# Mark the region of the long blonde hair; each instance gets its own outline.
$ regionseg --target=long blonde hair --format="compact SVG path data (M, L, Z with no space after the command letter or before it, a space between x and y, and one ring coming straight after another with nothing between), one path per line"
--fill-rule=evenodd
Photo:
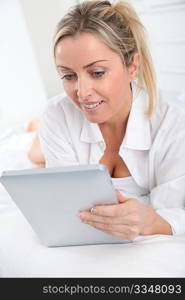
M149 118L154 110L156 102L156 83L154 70L151 56L147 46L145 29L133 7L126 2L122 1L116 2L112 4L108 1L101 1L96 0L92 1L85 1L72 7L59 23L54 38L54 56L56 46L60 40L68 36L73 36L79 33L85 32L94 34L100 38L108 47L120 55L127 68L132 64L133 58L135 53L138 53L140 58L140 64L137 76L138 86L142 88L145 88L148 94L148 105L147 114Z

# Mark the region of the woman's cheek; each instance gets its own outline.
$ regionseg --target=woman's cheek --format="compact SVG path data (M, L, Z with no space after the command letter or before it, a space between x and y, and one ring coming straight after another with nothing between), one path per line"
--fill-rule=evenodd
M68 83L67 84L64 80L63 85L63 87L66 93L68 93L68 92L70 89Z
M77 104L78 107L80 107L78 100L77 93L73 85L69 85L68 83L64 83L63 86L64 90L66 94L73 102Z
M75 91L73 85L65 82L64 81L63 86L64 90L69 97L72 98L74 97Z

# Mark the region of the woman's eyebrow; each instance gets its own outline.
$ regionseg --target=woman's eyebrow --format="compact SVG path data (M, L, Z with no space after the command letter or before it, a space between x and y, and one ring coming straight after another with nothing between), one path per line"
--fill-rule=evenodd
M89 67L96 63L106 61L108 60L97 60L99 61L95 61L87 65L86 65L83 67L84 69Z
M83 67L84 69L89 67L96 63L106 61L108 60L97 60L99 61L95 61L91 63L84 66ZM72 70L70 68L62 65L57 65L57 68L61 68L67 70Z

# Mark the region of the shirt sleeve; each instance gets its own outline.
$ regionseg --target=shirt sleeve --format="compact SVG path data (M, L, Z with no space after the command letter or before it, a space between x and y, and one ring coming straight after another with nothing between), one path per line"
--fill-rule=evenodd
M178 138L174 139L169 145L166 150L161 156L160 162L155 165L157 166L155 172L157 185L150 191L150 201L152 206L161 217L162 217L171 225L173 234L178 235L185 234L185 135L181 134Z
M66 122L65 115L61 108L50 104L42 115L40 119L40 124L38 132L41 146L41 150L44 156L45 160L46 167L55 167L62 166L77 165L79 164L77 158L70 136L70 133Z

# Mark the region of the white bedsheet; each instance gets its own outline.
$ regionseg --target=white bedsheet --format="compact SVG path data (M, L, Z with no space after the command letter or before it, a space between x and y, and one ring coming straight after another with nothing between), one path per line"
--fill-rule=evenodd
M2 185L0 185L0 276L3 277L124 277L185 277L185 236L176 237L172 236L157 235L137 238L134 242L129 244L77 246L68 247L48 248L42 245L28 223L18 209L14 204ZM8 136L0 138L0 171L7 169L20 169L37 167L27 159L27 151L30 146L35 133L27 133L22 129L17 131L10 131Z

